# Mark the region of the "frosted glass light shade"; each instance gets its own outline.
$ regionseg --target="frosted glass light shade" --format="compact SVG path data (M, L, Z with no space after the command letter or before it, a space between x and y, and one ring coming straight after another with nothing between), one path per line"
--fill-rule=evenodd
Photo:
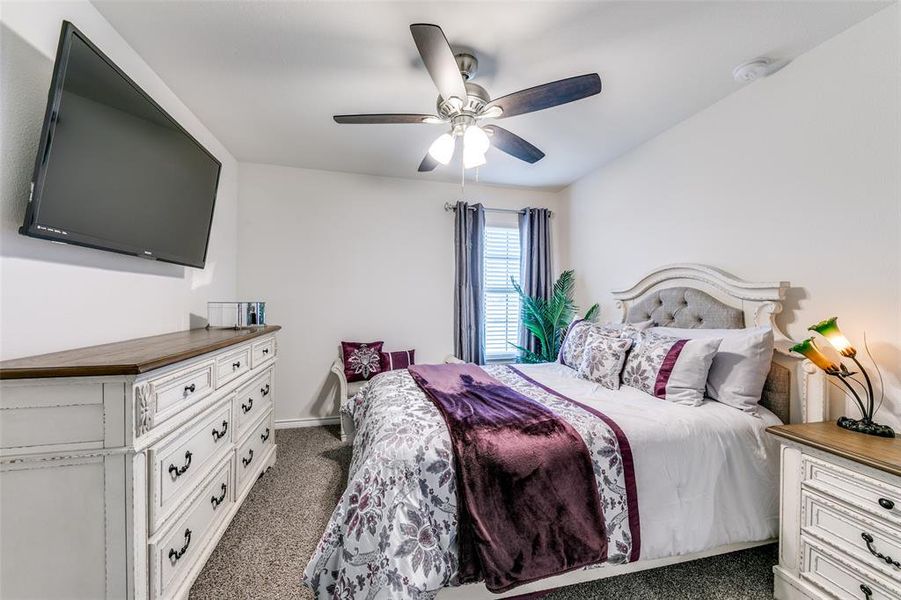
M485 154L474 150L468 147L464 143L463 162L464 168L468 169L480 166L486 164Z
M431 157L441 164L446 165L449 163L453 155L455 146L455 138L448 133L444 133L433 142L429 148L428 152Z
M471 150L476 153L483 154L487 151L490 145L490 141L486 133L479 126L471 125L466 128L463 136L464 150Z

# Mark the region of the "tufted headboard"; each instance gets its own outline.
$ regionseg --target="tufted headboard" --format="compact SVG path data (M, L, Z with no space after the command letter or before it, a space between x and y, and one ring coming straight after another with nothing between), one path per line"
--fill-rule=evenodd
M690 287L673 287L652 291L630 306L625 321L633 323L651 320L658 326L682 328L735 329L744 327L744 312L721 302L704 292Z
M630 288L612 292L621 321L634 323L651 320L658 326L684 328L731 329L768 325L773 329L775 344L774 358L760 402L785 422L812 422L825 420L826 381L814 366L791 355L788 350L793 343L776 324L774 317L780 313L788 282L751 283L741 280L712 267L692 264L677 264L662 267L649 273Z

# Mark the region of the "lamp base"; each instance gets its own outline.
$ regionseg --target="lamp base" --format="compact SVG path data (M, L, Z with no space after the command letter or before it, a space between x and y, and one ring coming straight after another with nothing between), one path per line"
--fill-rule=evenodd
M872 421L864 419L854 420L843 416L838 419L836 424L840 427L856 432L880 437L891 438L895 438L895 432L891 427L884 425L878 424Z

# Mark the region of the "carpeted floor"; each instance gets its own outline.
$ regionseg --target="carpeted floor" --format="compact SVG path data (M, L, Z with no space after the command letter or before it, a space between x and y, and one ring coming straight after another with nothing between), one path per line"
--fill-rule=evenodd
M343 488L350 457L350 449L339 442L337 426L275 431L278 448L278 462L255 486L234 519L191 590L190 600L276 600L311 599L314 595L300 585L300 575L313 551ZM547 596L545 600L760 600L772 598L772 567L777 561L775 544L745 551L560 589Z

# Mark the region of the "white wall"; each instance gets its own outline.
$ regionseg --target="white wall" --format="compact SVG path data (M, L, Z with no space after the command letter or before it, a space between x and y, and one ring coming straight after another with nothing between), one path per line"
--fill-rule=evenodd
M241 163L239 179L238 281L241 298L266 300L268 321L285 327L279 337L278 399L275 418L280 421L335 415L335 377L328 377L340 340L361 341L385 340L385 350L415 349L418 363L438 362L453 351L453 214L443 211L443 203L459 200L460 189L458 185ZM466 184L466 200L500 208L542 206L557 210L556 194Z
M888 396L879 419L901 424L901 177L901 28L896 4L810 51L770 78L755 82L560 192L570 213L570 261L580 274L578 297L584 304L598 299L611 309L609 289L631 284L648 269L671 262L709 263L749 280L789 280L793 286L782 322L795 340L808 336L807 325L837 314L841 327L861 349L865 331L871 348L886 376Z
M0 154L2 158L2 202L0 212L0 358L5 359L183 329L201 324L190 315L206 316L207 299L229 299L234 295L236 284L237 163L231 155L87 1L4 3L0 15ZM70 20L110 57L223 163L206 269L202 270L167 265L90 249L55 244L18 235L17 228L22 224L62 19Z

